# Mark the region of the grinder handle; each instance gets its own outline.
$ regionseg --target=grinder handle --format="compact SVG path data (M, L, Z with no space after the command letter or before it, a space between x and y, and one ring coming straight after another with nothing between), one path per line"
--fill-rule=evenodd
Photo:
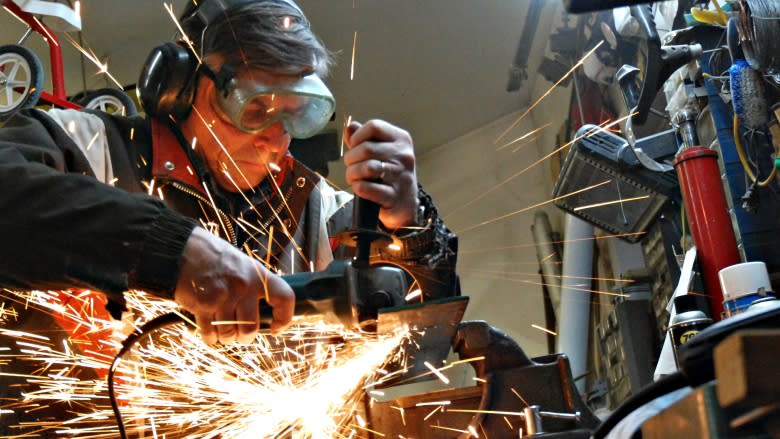
M296 298L294 314L298 316L309 314L319 314L330 313L334 315L347 326L354 325L352 308L354 305L349 294L349 287L348 268L351 262L344 260L333 260L324 271L303 272L281 276L283 280L292 288ZM260 301L260 323L269 323L272 316L272 309L265 301Z
M356 243L356 248L355 261L360 266L367 266L369 260L371 243L375 238L374 233L377 229L380 206L378 203L359 197L355 197L353 203L352 230L357 233L355 237Z

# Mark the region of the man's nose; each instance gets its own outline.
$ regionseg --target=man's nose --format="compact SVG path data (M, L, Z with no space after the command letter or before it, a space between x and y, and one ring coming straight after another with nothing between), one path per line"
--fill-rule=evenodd
M287 148L290 141L290 137L287 132L285 127L283 121L279 120L274 123L260 133L255 139L255 146L261 148L266 148L275 153L282 151Z

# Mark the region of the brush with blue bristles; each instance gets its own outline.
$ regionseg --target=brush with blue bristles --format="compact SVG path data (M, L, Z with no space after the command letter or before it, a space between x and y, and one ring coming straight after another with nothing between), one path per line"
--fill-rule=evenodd
M743 127L750 130L758 130L764 128L769 121L768 108L765 97L764 82L759 72L749 66L748 62L743 59L737 59L729 69L730 87L734 113Z
M731 18L728 23L727 32L728 47L732 60L732 65L729 69L730 86L733 110L741 126L750 130L756 130L766 126L769 120L767 103L765 97L764 83L760 73L750 66L741 47L735 18Z

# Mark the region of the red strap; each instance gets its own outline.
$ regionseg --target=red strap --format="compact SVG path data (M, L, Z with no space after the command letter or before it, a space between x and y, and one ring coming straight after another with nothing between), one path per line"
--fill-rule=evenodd
M283 156L278 164L277 164L281 170L275 177L277 187L281 187L284 181L286 174L289 170L293 169L294 163L294 159L289 152L284 156Z
M205 190L186 154L179 142L169 128L162 125L153 119L151 122L153 154L152 161L152 176L179 181L199 190L202 194L206 194Z

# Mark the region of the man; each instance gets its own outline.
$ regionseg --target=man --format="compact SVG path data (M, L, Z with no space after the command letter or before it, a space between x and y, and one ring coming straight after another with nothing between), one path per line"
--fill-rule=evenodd
M0 252L0 286L17 289L87 288L107 294L113 316L124 310L123 292L134 288L174 300L195 316L205 342L250 342L258 332L258 301L266 300L273 309L272 330L282 329L292 319L294 300L292 289L276 274L323 269L341 249L332 237L350 226L351 196L335 189L288 154L290 138L311 136L324 127L334 110L334 99L320 77L326 75L331 59L299 8L290 0L207 0L187 5L180 23L191 45L167 43L152 51L139 81L139 94L148 118L124 118L101 113L60 110L24 112L13 117L0 132L1 229L4 237ZM428 299L459 293L454 268L457 239L441 222L430 199L417 185L412 138L403 130L381 120L350 124L344 138L350 149L344 156L347 180L355 195L379 204L380 228L395 236L401 250L377 249L374 256L402 267L412 274Z
M125 309L123 293L132 288L174 300L195 316L203 339L209 343L251 342L258 331L258 302L264 300L273 308L272 330L280 330L292 319L295 299L292 290L278 274L324 269L336 257L348 257L350 251L333 238L351 225L351 195L336 190L288 154L291 137L309 137L324 127L334 111L334 99L320 77L326 75L332 59L292 0L202 0L185 8L180 23L192 45L168 43L154 49L145 65L137 87L147 117L123 117L97 112L66 110L26 110L12 117L0 131L0 289L27 290L85 289L105 293L112 316L119 317ZM429 197L417 185L412 139L406 131L380 120L350 124L344 135L350 149L344 156L347 180L355 195L379 204L380 230L393 234L400 247L374 249L372 258L403 267L414 277L427 299L459 294L455 267L457 239L441 222ZM73 334L53 332L58 316L24 309L19 317L4 324L24 332L45 331L54 347ZM14 357L0 371L17 375L4 377L0 387L0 405L18 400L28 365ZM2 425L13 429L24 420L63 419L65 406L3 415ZM0 346L15 344L5 339Z

